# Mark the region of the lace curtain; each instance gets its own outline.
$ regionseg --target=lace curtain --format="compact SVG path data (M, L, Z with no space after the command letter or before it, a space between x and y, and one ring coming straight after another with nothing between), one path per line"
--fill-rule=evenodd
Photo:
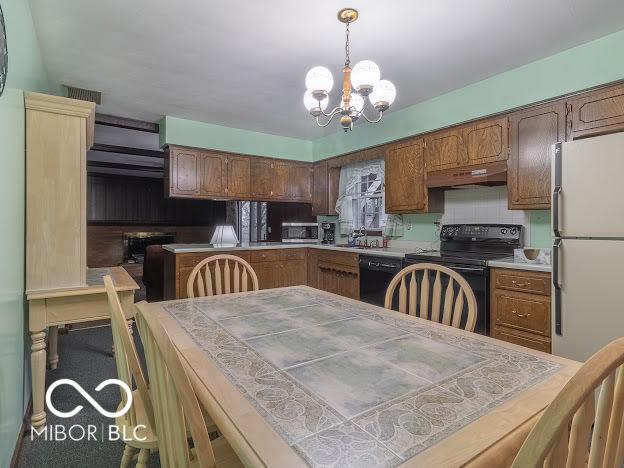
M336 211L338 214L338 221L340 234L344 235L348 235L355 229L360 229L360 226L354 226L354 221L356 213L353 212L353 201L356 196L361 196L361 183L364 177L368 177L372 174L376 174L376 179L372 183L368 193L373 193L378 186L377 183L381 184L381 189L383 194L385 187L385 161L382 159L375 159L341 167L339 187L339 197L336 204ZM389 236L401 236L403 233L403 226L402 217L398 215L389 215L385 213L385 196L384 198L384 205L380 215L380 225L384 235Z

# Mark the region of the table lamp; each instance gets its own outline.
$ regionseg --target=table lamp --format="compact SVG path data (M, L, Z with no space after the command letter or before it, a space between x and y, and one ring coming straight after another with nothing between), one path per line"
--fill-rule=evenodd
M215 230L210 242L212 244L238 244L239 241L233 226L231 225L218 225Z

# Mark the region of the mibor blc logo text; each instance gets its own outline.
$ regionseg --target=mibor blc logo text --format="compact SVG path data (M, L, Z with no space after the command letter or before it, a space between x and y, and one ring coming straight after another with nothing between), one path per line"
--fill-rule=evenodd
M108 440L112 441L121 440L144 440L141 434L145 427L144 425L137 425L133 427L119 427L115 425L95 424L75 424L68 426L61 424L43 426L40 430L32 428L31 433L31 441L36 436L43 436L46 440L57 441ZM60 418L68 419L74 417L83 410L84 406L79 404L70 411L62 411L56 408L53 403L53 393L56 388L63 385L71 386L94 408L102 415L108 418L117 418L127 413L132 406L133 400L132 389L124 382L117 379L107 379L100 383L94 390L98 392L111 385L117 385L125 395L125 404L119 410L111 412L105 409L80 385L73 380L64 378L56 381L50 385L46 392L45 399L46 405L50 412Z

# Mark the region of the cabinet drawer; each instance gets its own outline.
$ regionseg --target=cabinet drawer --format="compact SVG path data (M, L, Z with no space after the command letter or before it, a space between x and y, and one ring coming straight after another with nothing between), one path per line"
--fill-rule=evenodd
M250 253L251 263L266 262L275 262L280 260L280 254L279 250L251 250Z
M218 252L210 253L204 252L200 253L186 254L178 254L179 259L178 262L178 268L192 267L191 268L195 266L204 259L215 255L222 254L227 254L236 256L241 258L249 262L249 251L216 251Z
M306 258L306 254L305 249L301 249L285 248L280 251L280 256L281 260L303 260Z
M504 341L526 347L551 354L551 344L550 340L540 338L534 335L527 334L506 328L495 327L491 333L491 337Z
M527 273L516 270L506 269L494 269L495 279L495 287L498 289L504 289L550 296L551 290L551 277L549 273Z
M321 250L318 257L319 262L323 262L331 264L338 264L354 268L359 268L359 255L355 253L335 251L331 251Z
M494 303L496 318L495 325L524 331L532 333L536 333L545 337L550 337L550 300L538 296L534 296L514 294L503 292L496 292L494 296L495 303Z

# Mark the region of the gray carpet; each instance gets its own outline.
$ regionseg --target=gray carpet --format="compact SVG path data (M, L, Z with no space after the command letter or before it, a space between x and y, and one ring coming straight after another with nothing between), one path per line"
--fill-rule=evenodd
M106 431L112 420L102 415L72 387L63 384L54 390L52 400L55 407L61 411L70 411L78 405L85 406L80 413L68 419L61 419L47 411L47 425L63 425L67 430L71 425L78 424L83 426L96 425L98 441L73 441L68 438L64 441L46 441L43 435L35 435L32 441L29 433L25 438L18 467L49 467L53 468L78 467L119 467L124 446L122 441L110 441L105 431L102 437L102 427ZM117 377L115 362L111 351L112 339L110 326L91 329L82 330L59 336L58 343L60 360L58 368L54 371L48 370L46 376L46 386L61 378L68 378L77 382L104 408L109 411L115 411L120 400L120 395L118 387L111 385L96 393L93 389L105 379ZM151 467L160 467L157 453L151 456ZM135 329L135 340L141 353L140 342L136 338L138 334Z

